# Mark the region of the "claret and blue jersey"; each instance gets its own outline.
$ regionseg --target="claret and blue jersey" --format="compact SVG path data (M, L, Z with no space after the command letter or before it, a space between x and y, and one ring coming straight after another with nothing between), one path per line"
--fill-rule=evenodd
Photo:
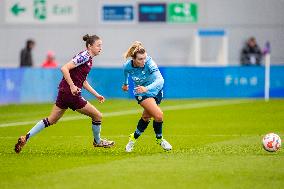
M149 90L146 92L141 94L137 94L134 89L134 95L137 96L146 96L144 95L151 96L155 96L162 90L164 82L164 80L156 64L150 56L147 56L144 66L145 67L134 67L132 59L127 60L124 65L124 71L125 79L124 84L128 84L128 77L130 76L134 82L134 87L138 86L138 85L146 87Z
M76 67L74 69L70 70L70 75L74 83L77 87L82 88L83 86L83 84L87 77L92 67L92 58L86 49L73 57L72 61L73 61ZM59 90L63 91L67 92L65 91L71 92L69 84L67 82L63 76L62 80L59 85Z

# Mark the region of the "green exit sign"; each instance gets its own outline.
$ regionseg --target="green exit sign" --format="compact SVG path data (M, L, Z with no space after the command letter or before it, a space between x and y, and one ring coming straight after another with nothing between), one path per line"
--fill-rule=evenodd
M19 23L25 24L28 23L37 24L41 24L64 23L76 23L78 19L78 8L79 0L5 0L5 21L8 23L20 24Z
M167 11L168 15L167 17L168 22L185 23L196 23L198 20L198 7L196 3L169 3L168 6Z

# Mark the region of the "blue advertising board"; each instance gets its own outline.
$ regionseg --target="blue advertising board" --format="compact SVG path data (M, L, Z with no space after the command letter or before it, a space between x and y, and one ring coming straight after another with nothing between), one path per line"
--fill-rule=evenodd
M164 97L167 98L254 98L264 98L264 84L265 80L264 75L265 70L263 66L253 67L232 66L230 67L159 67L165 81L164 88ZM4 68L0 70L0 104L31 102L54 102L57 96L58 85L63 76L59 69L22 68ZM129 81L129 93L121 91L121 87L124 81L124 76L122 68L93 68L87 78L89 83L101 94L107 98L133 98L133 83ZM271 66L270 73L270 98L284 98L284 66ZM84 89L82 95L88 100L94 99L94 96Z
M138 6L139 23L140 22L166 22L166 3L139 3Z
M240 98L244 97L249 98L264 98L264 84L265 80L264 75L264 67L233 67L174 67L176 68L166 67L161 69L163 75L165 80L164 93L166 98ZM271 66L270 85L270 97L284 97L284 66Z
M23 76L23 72L19 69L0 69L0 104L13 103L17 103L21 102L21 83Z
M102 15L103 21L133 21L134 19L134 9L133 5L104 5L102 8Z

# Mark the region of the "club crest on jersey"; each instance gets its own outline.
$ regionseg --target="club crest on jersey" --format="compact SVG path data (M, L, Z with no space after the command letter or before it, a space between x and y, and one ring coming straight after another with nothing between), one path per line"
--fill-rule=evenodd
M78 64L79 63L83 63L82 62L86 61L87 57L81 56L77 59Z
M138 81L141 80L137 77L133 77L131 78L135 81Z

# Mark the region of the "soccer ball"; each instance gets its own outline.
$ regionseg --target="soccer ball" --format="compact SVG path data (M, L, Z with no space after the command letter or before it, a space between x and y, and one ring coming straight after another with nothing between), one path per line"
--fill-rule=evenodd
M262 140L263 146L264 149L269 152L276 152L281 146L281 140L279 136L277 134L273 133L269 133L264 136Z

